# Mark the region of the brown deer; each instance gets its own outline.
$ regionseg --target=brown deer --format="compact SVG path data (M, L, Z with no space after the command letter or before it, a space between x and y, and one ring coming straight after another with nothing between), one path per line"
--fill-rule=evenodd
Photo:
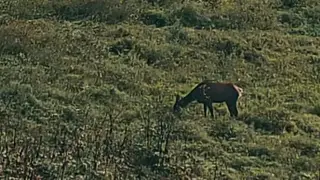
M175 113L180 112L181 108L186 107L190 102L196 101L199 103L203 103L204 107L204 115L206 118L207 112L208 107L211 114L211 117L213 117L213 103L221 103L226 102L229 112L231 117L237 117L238 115L237 104L238 98L242 96L243 89L231 83L213 82L209 80L205 80L197 85L189 94L182 98L178 95L176 95L176 101L174 105L173 110Z

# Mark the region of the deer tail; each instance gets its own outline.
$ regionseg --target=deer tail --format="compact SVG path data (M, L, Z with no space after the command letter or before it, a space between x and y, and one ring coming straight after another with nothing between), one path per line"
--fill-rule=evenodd
M242 90L244 89L236 85L233 85L233 86L238 93L238 97L241 97L242 96L244 91Z

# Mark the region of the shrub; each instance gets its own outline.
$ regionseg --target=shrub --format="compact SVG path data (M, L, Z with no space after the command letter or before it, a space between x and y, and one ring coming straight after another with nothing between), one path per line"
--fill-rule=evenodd
M305 0L281 0L282 6L287 8L291 8L304 5Z
M307 8L304 9L303 13L309 24L314 25L320 24L320 6L317 7Z
M182 50L178 47L168 45L168 46L162 45L164 46L147 45L143 44L138 46L138 53L143 60L145 60L147 65L159 68L165 69L169 69L174 68L174 59L178 57Z
M282 13L279 17L279 22L283 23L284 24L288 24L289 26L294 28L299 27L305 24L305 19L298 14L290 12L291 13Z
M302 156L310 157L313 158L317 156L317 155L320 151L320 146L315 142L313 142L302 137L298 136L297 137L289 141L289 146L294 148L298 150Z
M141 18L142 22L147 25L155 25L156 27L160 27L167 26L173 24L170 21L170 20L165 13L161 11L149 10L143 13L142 12Z
M172 18L176 20L180 19L179 20L179 21L183 26L190 27L204 28L213 27L213 24L210 18L198 12L198 10L193 6L189 4L189 5L184 6L172 14Z
M219 22L220 26L216 26L219 28L228 29L226 28L239 29L250 29L255 28L263 30L273 29L276 28L276 15L275 4L271 2L266 2L255 0L244 0L240 1L233 1L227 6L222 6L221 13L223 15L215 16L218 20L214 20Z
M234 128L230 125L230 122L219 121L215 121L217 122L213 123L211 133L210 131L209 135L223 139L229 140L237 137L237 133Z
M304 171L316 171L318 170L318 166L316 161L313 160L315 159L311 159L306 157L301 157L297 159L293 162L293 168L296 169L294 170L299 172Z
M315 104L311 111L311 113L320 117L320 102L319 104Z
M153 6L168 7L175 3L179 4L182 2L179 0L146 0L147 2L152 4Z
M218 41L213 44L213 48L214 47L216 51L220 52L225 55L228 56L234 53L237 55L240 55L242 53L243 49L240 44L232 40L226 39L219 39Z
M115 54L119 55L123 53L127 54L130 51L134 48L135 44L136 43L132 40L127 38L123 39L122 39L111 45L110 49L109 47L109 52L115 53Z
M42 0L25 1L23 0L14 0L10 1L0 2L0 9L4 9L2 10L4 14L7 14L13 17L23 19L31 19L48 17L51 11L51 9L46 7L43 2Z
M287 115L284 113L271 111L262 115L261 113L259 116L250 117L245 120L245 123L249 124L253 124L253 126L255 129L259 129L272 134L282 134L284 131L285 130L288 132L294 132L296 128L296 126L293 122L289 121Z
M87 1L89 0L81 0L79 1L68 1L70 2L55 1L48 5L52 6L54 13L54 15L61 19L72 21L75 20L92 20L102 22L109 24L115 24L124 21L128 20L132 17L137 13L139 3L134 0L125 1L99 0Z
M170 42L172 42L182 44L186 44L190 43L190 39L188 33L181 25L177 23L178 24L173 24L175 25L171 27L170 26L168 30L169 32L167 36L167 40Z
M166 57L164 56L162 51L161 50L153 49L149 49L147 50L142 53L142 56L145 60L146 58L146 63L149 65L154 65L158 63L160 63L158 62L164 58Z
M245 51L243 54L244 59L248 62L259 65L261 65L266 62L267 62L267 58L264 57L261 53L254 51Z
M1 15L0 16L0 25L7 25L10 23L8 22L12 22L14 18L8 14L3 14Z
M24 32L19 29L15 29L15 27L9 26L0 29L0 53L3 54L14 55L18 55L21 53L25 55L27 55L27 51L26 50L28 41L26 37L27 36L26 32Z
M261 146L263 147L256 146L254 147L250 147L248 150L248 155L250 156L254 156L262 158L262 159L273 160L272 153L268 148Z

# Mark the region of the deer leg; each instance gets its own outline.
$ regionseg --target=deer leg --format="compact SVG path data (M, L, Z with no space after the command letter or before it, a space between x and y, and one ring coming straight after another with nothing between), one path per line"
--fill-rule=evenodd
M203 103L204 111L204 115L206 118L207 112L207 107L206 103Z
M208 107L212 118L214 118L213 110L213 106L212 103L208 103L207 105Z
M227 106L231 117L237 117L238 115L237 105L236 102L227 102Z

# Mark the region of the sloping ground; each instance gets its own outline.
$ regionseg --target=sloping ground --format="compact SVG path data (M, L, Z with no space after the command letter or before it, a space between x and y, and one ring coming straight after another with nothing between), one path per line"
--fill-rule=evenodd
M157 179L166 177L170 179L269 179L319 179L320 156L320 52L319 23L315 14L320 12L318 4L299 4L295 7L283 0L285 7L272 8L258 1L251 1L239 6L231 1L222 3L214 15L210 10L211 6L204 7L205 2L188 5L177 3L163 12L159 7L127 1L115 4L112 12L105 16L104 9L114 6L103 1L81 4L87 1L59 2L55 4L39 1L28 3L24 1L1 1L4 15L0 16L0 125L1 129L0 148L0 178L9 177L19 178L40 176L44 179L82 179ZM216 119L204 118L201 104L192 104L185 110L180 118L171 114L175 93L186 94L200 81L207 78L219 81L233 81L244 89L245 94L239 103L240 117L236 120L230 119L225 105L216 103ZM304 24L293 22L298 15ZM229 18L217 19L219 12ZM307 9L308 14L301 14L301 9ZM166 1L159 1L160 5L166 7ZM258 8L269 8L261 12ZM33 12L29 7L37 7ZM121 13L124 8L128 14ZM249 12L252 5L256 8Z

